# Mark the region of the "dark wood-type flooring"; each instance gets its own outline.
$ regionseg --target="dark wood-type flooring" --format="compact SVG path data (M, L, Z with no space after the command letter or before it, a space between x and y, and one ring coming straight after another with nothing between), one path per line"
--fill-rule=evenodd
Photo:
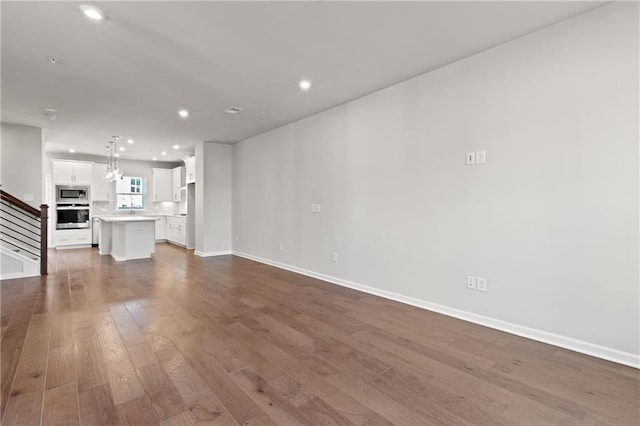
M94 425L191 425L195 424L242 425L309 425L548 424L638 424L640 371L536 342L232 256L203 259L175 246L158 244L155 259L117 263L108 256L99 256L95 248L51 252L50 276L1 282L1 408L3 425L71 424Z

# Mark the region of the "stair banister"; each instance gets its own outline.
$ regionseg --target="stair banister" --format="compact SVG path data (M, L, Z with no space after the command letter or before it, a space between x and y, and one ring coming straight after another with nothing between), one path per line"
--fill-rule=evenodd
M49 207L45 204L41 204L39 210L3 190L0 190L0 199L19 211L34 218L39 221L40 225L40 275L48 275L48 269L47 264L48 258L47 254L48 244L48 211Z

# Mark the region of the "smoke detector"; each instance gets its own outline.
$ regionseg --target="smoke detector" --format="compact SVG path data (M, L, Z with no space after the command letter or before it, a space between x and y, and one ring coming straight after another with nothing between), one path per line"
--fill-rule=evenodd
M244 109L240 107L231 106L225 110L225 113L232 114L236 114L241 113Z

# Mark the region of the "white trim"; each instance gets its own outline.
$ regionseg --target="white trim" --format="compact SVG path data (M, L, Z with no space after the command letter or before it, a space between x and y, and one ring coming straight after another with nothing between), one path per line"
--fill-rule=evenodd
M226 251L210 252L204 252L196 250L195 250L194 254L200 257L209 257L214 256L229 255L234 254L230 251Z
M40 276L40 260L35 260L30 257L18 252L16 252L0 244L0 255L9 257L21 263L22 270L14 272L0 274L0 280L4 281L5 280Z
M16 272L14 273L4 274L0 276L0 281L23 278L34 277L41 275L38 273L34 273L32 274L24 272Z
M79 248L91 248L92 246L92 244L76 244L78 245L73 245L55 246L56 251L57 250L77 249Z
M262 258L245 253L234 251L234 255L252 260L346 287L428 310L516 335L607 360L635 368L640 369L640 355L626 352L592 343L516 324L430 302L420 299L360 284L286 264Z
M4 246L5 245L0 245L0 253L16 260L37 265L41 264L39 260L35 260L32 258L22 253L13 251L9 248ZM17 244L16 247L20 247ZM25 250L22 247L21 250Z
M121 257L116 254L112 251L110 254L112 258L119 262L129 260L125 257Z
M167 238L166 242L173 245L184 248L187 248L185 244L182 244L175 241L169 240Z
M110 254L115 260L119 262L123 261L134 260L149 259L153 259L153 252L152 254L148 256L136 257L125 257L119 256L112 251Z

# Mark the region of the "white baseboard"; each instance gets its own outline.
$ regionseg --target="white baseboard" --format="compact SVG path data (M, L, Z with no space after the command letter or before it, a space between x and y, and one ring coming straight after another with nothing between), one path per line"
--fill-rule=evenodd
M113 252L110 253L110 254L112 258L119 262L128 260L127 258L123 257L121 257L117 255Z
M360 284L286 264L262 258L234 250L234 255L325 281L410 305L509 333L603 359L617 363L640 369L640 355L630 353L588 342L504 321L430 302L420 299Z
M0 281L15 279L33 277L38 276L41 274L37 273L15 272L13 273L4 274L0 275Z
M72 249L87 248L91 248L92 246L92 244L78 244L80 245L76 245L56 246L55 249L58 250L67 250Z
M177 242L169 240L164 240L168 243L179 247L186 248L187 248L186 245L181 244Z
M207 257L216 256L227 255L231 255L232 253L231 251L227 251L209 252L204 252L196 250L195 249L194 254L200 257Z

